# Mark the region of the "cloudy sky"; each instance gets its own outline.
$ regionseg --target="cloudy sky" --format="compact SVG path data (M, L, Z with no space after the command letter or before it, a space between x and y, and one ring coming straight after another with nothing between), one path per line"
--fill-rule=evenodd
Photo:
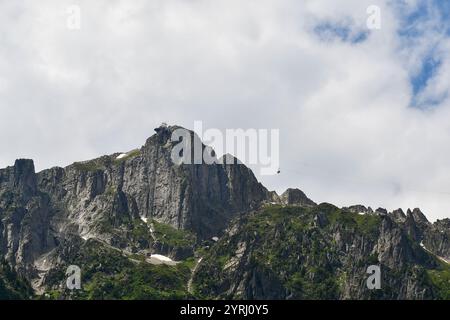
M341 206L359 203L387 209L420 207L431 220L450 216L450 22L450 2L445 0L343 0L339 1L299 0L115 0L77 1L51 0L0 0L0 168L11 164L19 157L33 158L38 170L138 147L153 133L153 128L163 121L192 128L195 120L202 120L205 128L253 128L280 129L281 149L280 175L257 177L269 188L280 192L289 187L299 187L317 202L327 201ZM380 7L381 29L369 29L367 9L371 4ZM79 6L81 20L80 29L74 28L72 5Z

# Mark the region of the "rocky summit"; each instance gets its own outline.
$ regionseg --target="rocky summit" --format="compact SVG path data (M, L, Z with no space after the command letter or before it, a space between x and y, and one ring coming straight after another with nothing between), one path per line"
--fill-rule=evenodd
M234 158L234 163L192 164L176 164L170 159L175 143L171 140L172 133L178 126L162 126L138 149L74 163L64 168L56 167L36 173L32 160L19 159L11 166L0 170L0 299L334 299L450 299L450 218L430 223L420 209L387 211L381 208L374 210L361 205L341 208L325 203L317 204L298 189L289 189L280 196L267 190L255 177L251 170ZM81 289L73 290L67 284L67 270L68 266L78 266L81 271ZM381 283L378 289L368 289L368 266L379 266ZM194 139L199 139L194 133L189 132Z

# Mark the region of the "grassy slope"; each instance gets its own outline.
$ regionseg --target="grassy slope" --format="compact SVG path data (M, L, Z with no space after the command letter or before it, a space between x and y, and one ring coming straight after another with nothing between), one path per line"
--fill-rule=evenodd
M111 248L91 238L77 250L71 253L68 261L51 271L48 277L49 282L53 290L46 291L46 298L54 299L70 297L74 299L183 299L192 297L187 291L187 285L193 265L192 259L188 259L174 266L162 265L153 265L146 262L144 255L134 254L130 255ZM69 264L78 265L82 271L82 290L71 292L59 289L64 287L66 277L64 272ZM159 236L163 236L169 243L184 244L190 239L191 235L182 231L175 230L169 226L159 224L158 228Z

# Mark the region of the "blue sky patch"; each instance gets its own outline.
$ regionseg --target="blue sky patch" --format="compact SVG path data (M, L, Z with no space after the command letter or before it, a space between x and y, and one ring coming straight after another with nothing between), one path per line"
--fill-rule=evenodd
M424 108L431 106L436 106L446 98L448 94L441 94L435 97L428 97L426 102L420 95L426 88L430 81L437 73L443 62L436 54L440 47L439 38L435 36L441 34L444 38L450 36L450 0L423 0L418 3L416 8L412 11L405 2L392 3L400 19L400 25L397 33L401 40L403 48L407 48L412 54L417 49L424 50L416 46L426 44L429 51L420 58L421 59L418 73L410 73L410 81L412 92L411 103L411 107Z
M360 43L364 41L368 38L369 34L369 30L358 31L356 32L352 29L350 24L334 24L329 22L325 22L317 25L314 29L314 33L323 41L329 42L337 40L344 42L348 42L354 44Z
M419 73L411 77L411 82L413 89L413 94L416 95L420 93L427 85L429 80L435 75L442 63L442 61L431 54L425 57L422 62L421 68Z

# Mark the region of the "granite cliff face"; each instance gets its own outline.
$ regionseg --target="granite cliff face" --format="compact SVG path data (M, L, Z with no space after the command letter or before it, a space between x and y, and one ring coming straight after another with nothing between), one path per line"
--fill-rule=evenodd
M149 138L141 149L132 151L127 154L106 156L91 161L74 164L64 169L56 168L38 173L39 189L51 195L53 201L70 213L69 218L77 224L78 232L82 237L101 236L96 228L96 223L107 215L114 224L120 223L120 217L139 217L145 219L152 218L180 229L187 229L193 231L201 238L213 236L221 232L229 220L237 213L258 207L267 197L268 192L256 179L251 171L243 165L200 165L191 164L175 165L170 158L172 149L175 143L171 141L171 132L178 127L160 128L158 133Z
M37 177L34 171L34 166L32 160L17 160L15 166L0 170L0 223L1 237L0 239L1 247L0 251L5 260L20 273L28 275L30 278L34 276L36 271L33 267L34 261L42 254L56 245L56 240L53 236L51 229L51 221L52 211L50 197L38 189L37 182Z
M32 160L19 159L12 167L0 169L0 256L7 267L20 279L31 284L37 293L60 292L63 298L68 297L64 292L65 268L71 264L80 265L85 271L84 281L101 288L108 281L108 286L128 286L122 275L128 273L146 275L161 272L172 280L169 284L153 283L159 289L150 293L140 287L143 279L136 279L137 287L130 288L127 298L186 298L207 297L300 299L305 298L341 298L428 299L445 297L446 287L442 288L441 268L447 267L450 256L450 219L430 223L418 208L405 214L400 209L391 213L381 208L374 211L361 205L340 209L324 204L318 205L297 189L289 189L280 196L261 185L249 168L230 157L226 163L175 164L170 156L179 141L171 141L172 133L181 127L161 126L140 149L103 156L93 160L75 163L64 168L55 167L36 173ZM368 292L364 289L365 269L368 263L381 265L387 272L382 274L387 291ZM122 298L120 294L91 290L78 298ZM178 262L166 263L154 258L153 254L163 254ZM199 141L195 133L189 132L191 139ZM30 296L26 289L21 297ZM429 281L437 279L438 287Z
M55 249L67 238L79 237L85 240L93 238L115 247L133 252L142 249L152 250L152 243L137 243L129 233L133 230L136 219L146 221L151 219L181 229L192 231L199 240L221 235L230 219L241 213L258 207L268 198L269 193L256 179L252 172L242 164L187 164L175 165L171 159L171 152L176 142L171 142L171 133L179 127L161 127L157 133L148 139L143 147L125 154L115 154L84 162L75 163L65 168L52 168L35 174L33 160L17 160L14 166L0 170L0 216L1 246L0 253L8 263L29 279L37 279L52 267ZM198 139L192 132L192 138Z

